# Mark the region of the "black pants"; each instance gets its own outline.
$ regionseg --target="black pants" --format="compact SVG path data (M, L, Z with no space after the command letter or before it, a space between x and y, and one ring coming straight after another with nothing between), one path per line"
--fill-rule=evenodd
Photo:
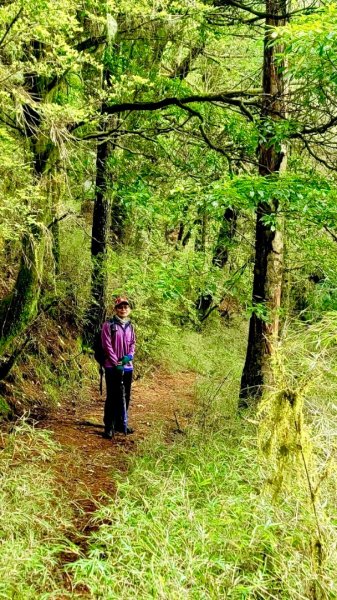
M132 371L127 371L123 372L115 368L106 368L105 371L106 386L107 392L104 411L104 424L106 432L111 430L120 431L126 433L128 421L128 411L130 400L132 377Z

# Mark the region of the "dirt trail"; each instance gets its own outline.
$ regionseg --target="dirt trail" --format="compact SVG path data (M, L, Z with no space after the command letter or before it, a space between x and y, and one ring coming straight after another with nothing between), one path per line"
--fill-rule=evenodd
M97 502L106 496L114 493L114 473L127 469L127 454L135 451L140 441L147 437L156 427L160 427L164 424L168 431L174 432L177 428L177 420L180 425L184 425L192 406L195 375L190 373L178 373L173 376L158 370L155 375L149 379L134 382L132 399L129 411L129 424L136 431L131 435L116 434L112 441L104 439L102 422L104 398L99 395L98 387L93 390L91 400L86 404L75 398L59 409L47 420L42 422L40 426L53 432L62 449L58 456L55 466L60 483L68 491L69 495L78 507L82 522L80 529L84 531Z

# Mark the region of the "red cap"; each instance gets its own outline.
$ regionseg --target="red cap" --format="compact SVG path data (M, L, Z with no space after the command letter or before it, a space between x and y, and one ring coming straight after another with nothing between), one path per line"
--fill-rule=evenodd
M124 303L128 305L130 305L128 299L125 297L117 297L115 300L115 307L116 307Z

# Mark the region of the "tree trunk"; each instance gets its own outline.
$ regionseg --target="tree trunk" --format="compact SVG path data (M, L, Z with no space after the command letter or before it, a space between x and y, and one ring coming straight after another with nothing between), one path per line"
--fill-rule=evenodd
M111 223L110 227L111 237L111 244L113 248L117 248L123 241L125 233L125 225L127 214L125 207L123 204L121 195L117 193L112 203L111 210Z
M61 172L61 166L59 161L53 163L47 183L48 189L49 207L51 222L50 230L52 239L52 253L54 261L54 268L56 276L60 274L61 251L60 234L60 200L63 191L59 173Z
M205 254L206 250L206 242L207 232L208 220L206 212L206 206L204 202L202 209L200 209L198 217L195 222L195 225L197 225L197 229L195 241L195 252L201 252Z
M108 159L114 148L113 142L106 140L98 143L96 159L96 186L92 225L91 252L92 269L91 274L91 293L83 330L83 342L85 346L92 348L95 336L106 316L107 263L107 249L110 218L110 204L107 194L107 175ZM100 58L103 68L102 78L99 84L103 90L111 88L111 66L110 61L106 62L106 42L100 48ZM108 20L106 25L107 43L111 43ZM101 127L103 133L108 125L105 121ZM104 108L102 104L101 114L104 114ZM117 44L115 50L118 55L117 49ZM115 30L113 37L117 34Z
M36 314L41 282L44 248L44 244L41 238L41 231L35 230L33 233L25 235L23 240L21 261L15 285L12 292L0 302L0 356L11 341L22 332Z
M107 275L106 269L107 249L107 240L109 224L109 202L106 195L106 168L110 150L110 142L104 142L98 145L96 163L96 194L93 215L91 247L92 268L91 285L91 298L86 317L86 321L83 334L84 343L91 346L95 335L103 321L105 317L106 309L106 297Z
M6 350L8 345L24 330L36 314L41 291L45 245L45 236L42 225L33 224L23 237L20 264L15 284L11 293L0 301L0 356ZM25 131L33 161L32 168L36 181L40 181L44 177L50 166L55 148L50 139L45 134L41 135L39 128L41 124L40 116L30 105L26 104L22 107L25 115ZM43 87L39 76L35 74L26 75L26 89L36 99L43 100ZM47 222L49 208L47 202L39 207L43 215L43 221Z
M229 207L225 211L223 217L220 227L218 238L214 252L212 261L213 265L223 268L228 261L229 251L230 245L235 235L237 220L237 211Z
M283 247L282 224L279 214L279 204L277 199L272 198L268 201L260 202L257 207L256 219L255 258L252 302L253 310L249 325L248 347L241 382L240 398L242 406L247 405L247 398L260 398L264 388L270 381L271 370L270 359L274 344L278 337L279 325L279 313L282 285L283 261ZM270 18L266 19L266 27L264 47L263 85L264 97L261 118L262 129L271 121L276 121L285 117L285 110L283 65L276 61L276 55L281 49L276 45L271 44L271 27L283 26L286 19ZM272 132L259 146L259 174L266 177L280 173L286 168L286 160L285 149L280 148L271 140ZM286 0L266 0L266 13L278 17L286 15ZM262 218L272 217L263 222Z
M186 225L185 223L187 219L188 211L188 205L185 205L182 210L183 214L183 219L179 224L177 240L177 242L181 243L182 246L185 247L189 241L191 237L191 228L189 227L186 232Z
M197 229L195 241L195 252L203 253L203 254L206 259L206 242L207 234L208 218L206 212L206 205L204 201L202 208L199 209L199 214L197 219L194 224L197 225ZM200 320L204 320L205 315L209 309L212 303L213 299L211 294L203 293L197 298L195 306L198 311L198 315Z

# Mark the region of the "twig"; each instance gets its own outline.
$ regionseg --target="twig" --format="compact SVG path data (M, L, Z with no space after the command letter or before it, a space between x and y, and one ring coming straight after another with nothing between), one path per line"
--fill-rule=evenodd
M65 219L69 216L73 216L76 214L70 211L66 213L59 217L55 217L47 226L48 229L50 229L56 224L61 221Z
M337 235L332 231L331 230L328 226L325 225L324 228L325 231L332 237L335 242L337 242Z
M0 41L0 46L2 46L9 32L12 28L20 16L23 11L23 5L19 10L17 14L16 14L11 22L7 27L5 32Z
M225 376L221 382L220 383L213 396L209 401L208 404L212 404L217 396L221 390L224 384L227 380L232 372L232 370L230 370ZM206 412L204 409L203 420L203 427L205 430L206 426Z
M186 432L180 427L180 423L179 423L176 411L174 411L174 416L177 427L176 432L179 433L183 434Z
M294 421L296 432L299 438L299 447L304 468L309 491L310 500L312 505L313 510L317 529L318 538L316 542L316 547L318 548L319 556L319 565L320 567L323 543L322 542L322 534L318 516L315 499L315 493L311 481L310 477L307 462L303 450L300 437L300 428L295 418L294 417Z

